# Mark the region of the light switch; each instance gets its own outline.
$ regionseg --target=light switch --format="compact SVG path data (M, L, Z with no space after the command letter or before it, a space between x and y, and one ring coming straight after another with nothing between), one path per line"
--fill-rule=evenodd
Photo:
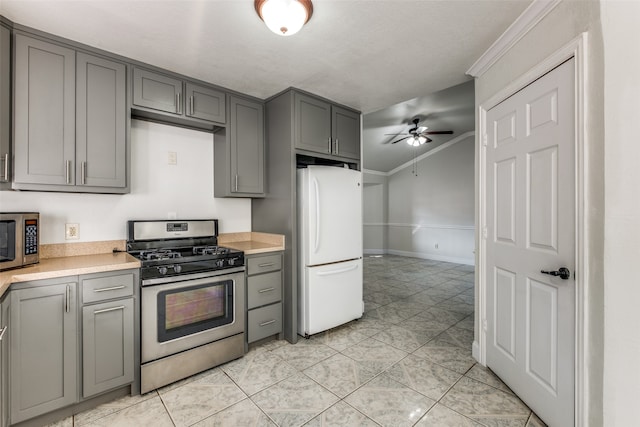
M168 165L177 165L177 153L175 152L169 151L168 154Z

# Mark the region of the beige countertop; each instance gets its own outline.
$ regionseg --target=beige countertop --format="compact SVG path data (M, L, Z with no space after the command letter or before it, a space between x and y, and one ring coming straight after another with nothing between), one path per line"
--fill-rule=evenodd
M12 283L22 282L101 272L120 270L140 267L140 261L125 252L112 253L111 249L124 250L125 246L125 241L106 241L69 244L41 245L41 259L39 263L31 266L0 272L0 297L7 291ZM243 251L247 255L280 251L285 250L285 240L283 235L256 232L223 233L218 236L219 244Z
M124 252L117 253L109 253L49 258L41 260L38 264L17 269L9 270L0 272L0 296L4 295L6 291L12 283L24 282L34 280L47 279L84 274L120 270L140 267L140 262L135 258Z
M242 251L247 255L257 254L270 252L281 251L285 250L285 240L284 235L256 232L243 232L239 233L227 233L218 235L218 243L223 246Z

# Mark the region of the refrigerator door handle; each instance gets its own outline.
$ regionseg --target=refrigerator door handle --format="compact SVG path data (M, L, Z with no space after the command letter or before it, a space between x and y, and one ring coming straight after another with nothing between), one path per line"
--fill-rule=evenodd
M317 180L314 176L314 185L315 193L316 213L315 234L314 253L317 253L319 248L320 228L320 204L319 185Z
M319 272L316 274L319 276L326 276L336 274L338 274L354 270L358 268L358 264L354 264L354 265L344 268L335 270Z

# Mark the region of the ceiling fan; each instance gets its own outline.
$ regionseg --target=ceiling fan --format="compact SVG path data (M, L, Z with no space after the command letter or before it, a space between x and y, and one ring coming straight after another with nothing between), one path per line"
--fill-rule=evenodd
M453 131L428 131L428 127L424 126L418 126L420 119L416 117L412 120L414 127L408 130L408 133L388 134L384 135L393 136L408 135L394 141L390 142L390 144L394 144L401 141L406 140L407 143L412 146L418 146L428 142L433 142L427 135L453 134Z

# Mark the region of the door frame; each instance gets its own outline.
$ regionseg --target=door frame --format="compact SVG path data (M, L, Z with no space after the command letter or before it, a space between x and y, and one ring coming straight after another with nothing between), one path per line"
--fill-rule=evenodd
M487 284L485 280L486 268L486 240L487 236L486 215L486 174L488 169L486 163L487 126L486 119L489 110L569 59L575 57L575 137L574 141L575 155L575 256L575 356L575 425L586 426L588 422L588 374L589 322L587 311L589 298L588 289L588 233L585 220L588 195L585 189L588 173L588 151L586 147L588 135L585 119L587 108L587 33L585 32L552 54L490 98L479 105L477 119L478 137L476 147L476 183L477 187L476 226L476 243L478 252L476 269L477 309L475 324L476 335L473 345L473 356L481 365L486 366L487 332L487 309L486 300Z

